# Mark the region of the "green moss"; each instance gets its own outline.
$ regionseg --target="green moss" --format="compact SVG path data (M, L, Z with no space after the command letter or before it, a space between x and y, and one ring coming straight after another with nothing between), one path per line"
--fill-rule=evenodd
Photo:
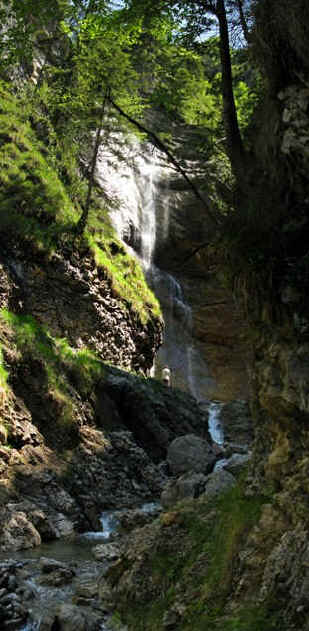
M9 374L5 366L2 348L0 347L0 388L6 390L8 386L7 387L7 382Z
M165 530L167 521L162 517L162 530L158 537L159 541L148 563L152 588L157 588L160 597L147 602L125 602L121 612L130 629L138 631L160 631L164 628L163 616L167 611L172 610L175 603L184 603L185 613L177 623L177 629L184 631L267 631L275 628L275 620L270 606L261 607L249 602L248 606L237 609L232 615L224 615L224 609L232 591L233 569L237 555L250 529L258 522L264 497L245 497L243 484L241 480L238 485L215 501L210 502L202 497L197 500L185 503L173 511L171 543Z
M158 302L147 285L140 265L135 259L129 256L117 238L110 222L107 211L95 206L91 210L86 232L80 245L75 237L75 229L81 213L79 196L76 191L73 174L65 178L67 186L60 179L60 170L68 171L60 156L57 163L55 156L55 150L51 139L54 135L49 126L48 149L37 137L31 123L34 105L25 95L18 98L11 93L8 86L0 80L0 231L13 238L19 237L31 244L34 249L50 254L60 246L64 240L74 248L84 245L90 249L98 266L104 268L116 295L123 301L124 309L129 307L139 315L142 322L147 322L149 318L160 316L160 310ZM72 161L76 161L72 152Z
M37 138L31 126L26 105L11 94L3 82L0 83L0 230L25 238L40 248L50 249L55 246L59 234L70 231L78 219L78 214L67 194L57 174L47 161L45 148Z
M56 374L64 367L68 370L74 370L80 374L80 378L84 385L92 385L93 380L104 374L104 365L100 359L96 357L95 353L87 349L77 350L71 347L65 338L56 338L52 337L46 328L40 325L32 316L24 315L17 315L3 308L0 313L2 319L10 325L14 331L17 348L25 354L28 350L34 355L41 358L45 364L50 377L50 382L53 383L57 378Z
M104 375L104 364L89 350L85 349L78 351L72 348L65 339L55 338L50 335L46 328L40 326L33 317L17 315L4 309L0 313L1 319L13 330L16 347L26 362L29 357L29 363L36 359L40 362L44 386L41 391L41 396L47 398L51 407L55 410L55 423L66 436L75 430L76 416L74 412L74 391L72 391L72 381L80 393L84 396L89 395L96 380Z
M161 313L159 303L147 284L140 264L133 258L127 254L123 246L118 240L113 233L107 233L104 238L90 235L86 233L89 245L94 254L97 267L105 269L114 289L116 295L123 299L136 313L138 313L142 322L146 323L150 316L160 317Z

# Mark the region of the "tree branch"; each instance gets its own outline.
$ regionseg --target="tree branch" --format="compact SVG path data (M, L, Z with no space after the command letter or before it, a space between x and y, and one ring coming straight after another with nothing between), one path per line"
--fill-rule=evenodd
M150 139L155 146L165 154L170 162L174 165L176 169L182 176L184 178L195 195L202 203L209 217L217 227L220 223L219 218L211 208L211 201L207 195L207 200L203 197L196 186L167 147L154 132L148 129L125 112L122 109L119 105L115 103L110 96L108 99L110 103L118 113L136 127Z

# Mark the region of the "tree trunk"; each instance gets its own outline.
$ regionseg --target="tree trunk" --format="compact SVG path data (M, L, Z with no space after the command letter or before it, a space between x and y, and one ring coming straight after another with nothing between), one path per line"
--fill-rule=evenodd
M240 20L241 25L243 32L243 34L245 38L247 43L248 43L249 39L249 32L246 20L243 9L243 0L237 0L237 4Z
M112 98L108 97L111 105L115 108L117 112L141 131L146 134L150 141L160 150L166 155L168 159L175 167L185 180L199 201L203 203L205 210L209 217L215 225L219 225L220 221L220 218L213 208L213 205L208 195L204 192L201 194L194 183L167 147L155 133L147 128L142 124L134 119L120 108L118 104L113 101Z
M101 143L101 137L103 126L107 96L105 93L100 116L99 124L96 132L95 141L91 162L87 194L85 202L83 208L82 214L76 226L76 231L78 234L82 234L84 230L88 220L88 218L94 184L95 171L97 162L98 154Z
M242 181L242 176L244 164L244 150L239 128L232 84L232 68L229 41L228 27L224 0L217 0L216 13L219 21L220 39L220 51L222 74L223 115L227 141L227 149L233 172L238 181Z

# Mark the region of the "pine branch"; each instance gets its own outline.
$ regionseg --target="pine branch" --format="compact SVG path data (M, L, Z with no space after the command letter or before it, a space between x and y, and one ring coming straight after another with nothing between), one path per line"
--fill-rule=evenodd
M110 103L118 113L136 127L149 138L154 145L165 154L170 162L175 166L176 170L180 173L196 196L202 203L209 217L217 227L220 223L219 218L211 207L212 205L210 198L205 199L201 194L196 186L167 147L154 132L148 129L125 112L122 109L113 99L109 97L109 101Z

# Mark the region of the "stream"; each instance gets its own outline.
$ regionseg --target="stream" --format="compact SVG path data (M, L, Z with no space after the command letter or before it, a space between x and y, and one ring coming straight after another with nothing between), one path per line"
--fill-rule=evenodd
M71 540L62 539L43 544L31 549L14 552L10 555L2 553L0 560L0 585L3 585L3 577L8 576L6 583L11 589L0 590L0 610L2 605L3 591L10 592L5 595L5 607L13 607L12 618L8 625L5 621L5 628L21 631L58 631L60 621L63 626L70 619L69 626L63 627L77 631L106 631L110 630L109 621L113 613L101 598L101 589L104 584L104 575L110 565L115 559L111 554L121 543L122 522L132 516L139 519L144 516L146 522L158 515L161 509L159 502L154 501L146 503L134 510L104 511L101 516L102 530L82 533ZM107 550L106 557L102 552L102 548ZM19 621L18 614L24 618ZM96 552L102 553L102 559Z

